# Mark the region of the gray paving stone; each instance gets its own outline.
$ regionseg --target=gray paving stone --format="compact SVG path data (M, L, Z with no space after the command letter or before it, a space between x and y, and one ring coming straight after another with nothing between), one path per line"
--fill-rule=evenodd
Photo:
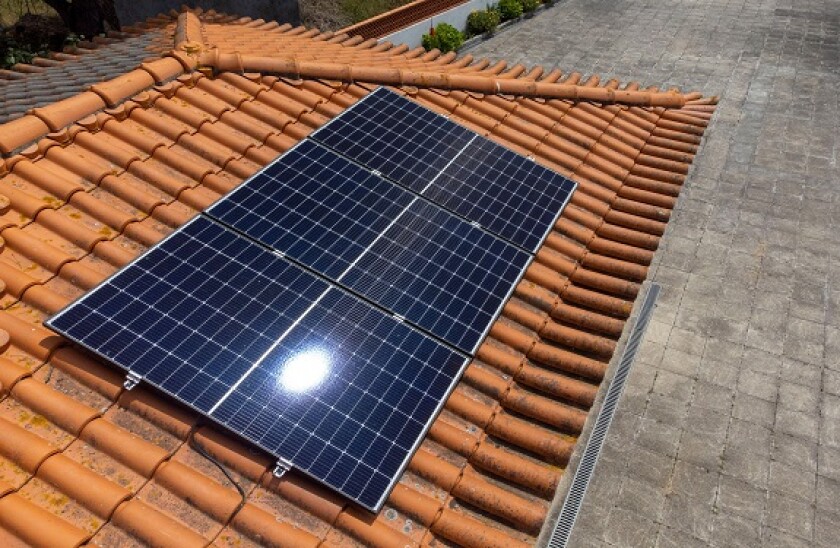
M784 463L814 472L817 470L817 444L805 442L800 438L778 433L774 433L774 444L773 459L778 462Z
M710 505L701 504L692 497L686 494L671 494L666 498L663 513L663 520L672 528L696 538L706 541L711 537L712 521L714 516Z
M733 386L722 386L702 380L698 380L695 385L692 406L697 407L714 410L729 415L733 404Z
M801 538L793 535L771 526L765 526L762 532L762 546L770 548L810 548L813 544Z
M715 516L710 541L711 546L728 548L734 546L755 546L760 544L761 527L759 522L754 521L735 515L725 513L721 513Z
M709 358L704 358L698 370L697 376L698 380L702 381L731 390L736 386L739 373L738 367L732 364L719 361L715 361Z
M776 412L776 423L774 429L775 431L797 437L800 437L806 440L816 441L819 434L819 421L817 416L788 409L778 405Z
M664 527L660 529L655 547L660 548L682 548L701 547L708 546L706 542L696 538L687 533L671 527Z
M818 448L818 474L824 477L840 481L840 449L830 447L823 445ZM840 507L837 511L840 512Z
M816 482L816 475L814 471L804 467L784 463L777 461L772 461L770 467L770 471L769 484L771 491L787 495L807 503L813 502L815 496Z
M819 388L814 389L798 384L782 381L779 386L779 405L788 409L812 415L818 415L820 397Z
M782 352L774 353L768 352L761 348L747 348L744 352L742 362L743 368L772 377L778 376L782 366L782 358L778 355ZM767 315L766 311L762 311L758 314Z
M768 496L766 490L755 487L752 483L728 476L722 475L720 484L717 503L721 513L734 515L749 519L758 523L762 521Z
M628 511L615 507L610 513L606 523L606 532L604 537L607 543L612 546L633 548L643 546L653 546L656 535L657 526L653 521Z
M782 380L819 389L823 367L786 358L782 361L781 374Z
M776 401L778 394L778 382L777 378L759 373L746 369L742 369L739 376L738 383L738 391L748 395L771 401Z
M783 495L776 495L769 498L768 503L768 522L773 528L805 540L810 540L813 536L814 509L812 505Z
M828 394L840 395L840 372L835 371L828 369L823 370L822 383L824 392Z
M628 470L632 470L633 478L654 486L664 492L669 482L675 463L675 458L636 445L633 450L627 457Z
M770 457L764 455L751 453L749 449L743 446L735 447L730 446L725 449L722 461L722 470L723 474L748 482L759 488L766 489L768 480L770 464Z
M821 411L824 418L829 418L840 419L840 396L837 396L829 394L823 394L822 405Z
M623 483L619 494L615 501L615 505L651 520L652 521L661 521L662 511L665 499L664 493L658 488L643 481L638 481L631 478L626 478Z
M772 427L775 422L775 415L776 403L758 398L742 393L736 393L733 406L732 416L741 420L751 422L767 427Z
M820 420L819 443L832 447L840 447L840 421L829 417Z
M706 339L692 332L678 328L673 328L670 333L667 343L668 349L682 352L686 354L701 357L705 349Z
M817 545L833 548L837 546L838 539L840 539L840 514L831 512L821 511L817 511L815 518L815 540Z
M701 362L700 356L692 354L670 347L665 347L661 361L659 365L661 368L669 372L684 376L695 376L698 368ZM673 328L682 331L686 331L679 328ZM682 395L687 396L687 394Z
M685 399L676 399L664 395L653 393L650 398L645 409L644 417L658 422L680 428L682 428L686 420L689 406Z
M672 457L676 456L678 446L681 432L678 428L649 419L642 418L640 422L640 427L637 435L636 442L641 446L655 452Z

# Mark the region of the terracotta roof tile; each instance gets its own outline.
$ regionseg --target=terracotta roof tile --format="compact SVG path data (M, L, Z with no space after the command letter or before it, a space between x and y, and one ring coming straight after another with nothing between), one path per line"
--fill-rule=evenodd
M646 107L612 104L540 97L496 96L470 91L402 87L413 99L576 180L580 186L414 458L384 508L376 517L346 504L339 496L295 473L274 479L270 457L202 423L199 416L150 390L123 391L122 374L41 327L44 317L95 285L369 91L373 85L343 82L341 73L327 80L222 72L211 78L192 70L199 62L183 49L125 76L0 126L0 149L6 156L0 189L9 206L0 212L0 278L4 283L0 329L7 341L0 356L0 541L60 544L202 544L396 545L433 543L507 547L534 542L653 255L715 102L696 94L672 95L688 103L682 108ZM212 14L180 14L177 30L168 16L158 20L199 52L209 44L244 54L318 60L522 81L580 84L579 75L446 56L243 19L235 20ZM230 470L247 495L243 506L236 488L195 447L203 449ZM639 86L588 80L589 89L636 90Z

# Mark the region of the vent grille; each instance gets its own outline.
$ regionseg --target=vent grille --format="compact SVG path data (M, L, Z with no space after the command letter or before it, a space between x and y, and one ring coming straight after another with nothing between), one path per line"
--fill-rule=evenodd
M568 544L573 528L579 514L586 491L591 479L609 427L613 419L618 402L647 327L660 291L660 286L654 282L649 287L637 319L628 339L614 377L610 385L574 477L568 494L560 511L556 525L548 544L548 548L565 548Z

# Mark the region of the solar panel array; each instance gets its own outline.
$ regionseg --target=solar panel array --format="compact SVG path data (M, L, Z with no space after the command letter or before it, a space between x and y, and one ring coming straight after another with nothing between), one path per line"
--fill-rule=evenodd
M406 325L392 316L201 215L49 321L51 327L235 431L369 508L380 506L395 476L401 471L465 364L466 356Z
M129 265L47 321L47 325L174 397L371 510L379 510L476 349L575 188L572 182L387 90L378 89L315 134L315 140L305 140Z
M576 187L574 182L459 125L385 88L378 88L343 114L315 132L312 138L355 161L370 168L532 253L536 252ZM431 160L425 142L438 138L442 144L434 149L438 156Z
M483 338L484 332L532 256L435 205L375 175L314 142L306 140L254 178L244 183L206 211L208 215L314 270L417 325L465 352L472 353Z

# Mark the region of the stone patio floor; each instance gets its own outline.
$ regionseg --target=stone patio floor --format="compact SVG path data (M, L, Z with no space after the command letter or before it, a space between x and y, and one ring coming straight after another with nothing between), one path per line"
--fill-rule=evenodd
M840 62L840 1L702 0L566 0L470 49L472 55L591 74L718 95L722 98L649 274L664 289L609 434L572 539L571 546L840 546L840 222L840 171L838 165Z

